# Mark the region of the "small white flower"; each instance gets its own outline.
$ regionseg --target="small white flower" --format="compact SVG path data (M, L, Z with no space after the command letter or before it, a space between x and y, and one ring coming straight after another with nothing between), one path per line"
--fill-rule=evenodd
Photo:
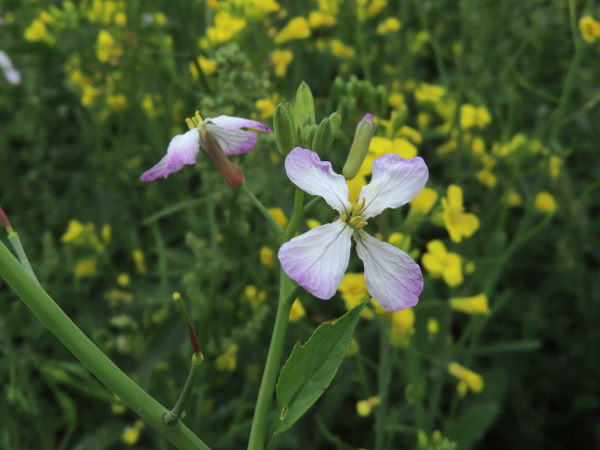
M362 230L368 219L377 215L387 208L397 208L411 201L423 188L428 178L428 169L421 157L404 159L395 154L387 154L374 160L371 182L363 188L356 202L351 204L348 200L348 188L343 176L335 173L329 162L321 160L315 152L297 146L286 158L285 166L288 177L299 187L310 194L321 196L333 208L339 212L339 217L332 223L320 226L292 239L280 248L278 255L283 268L287 275L312 294L321 299L329 299L334 295L344 276L350 258L351 236L356 242L357 253L364 263L364 276L369 293L387 311L398 311L415 305L423 288L423 279L420 268L409 255L390 244L381 242Z

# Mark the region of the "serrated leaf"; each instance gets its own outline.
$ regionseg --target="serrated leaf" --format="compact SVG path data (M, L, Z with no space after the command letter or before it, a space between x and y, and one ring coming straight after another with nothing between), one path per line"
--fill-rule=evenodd
M319 326L304 345L296 344L288 360L282 370L276 387L277 401L279 409L279 414L277 422L274 428L274 434L284 431L292 426L319 398L330 384L343 360L344 355L351 341L353 331L359 319L359 315L367 302L362 302L347 313L334 323L325 323Z
M446 435L452 440L458 442L458 448L466 450L470 448L483 436L485 432L493 422L500 409L499 404L494 401L486 401L469 407L455 420L450 423L446 430Z

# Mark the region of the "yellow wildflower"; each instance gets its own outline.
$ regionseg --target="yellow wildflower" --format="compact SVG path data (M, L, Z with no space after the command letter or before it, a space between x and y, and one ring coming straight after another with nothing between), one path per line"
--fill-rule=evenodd
M216 71L216 60L206 58L200 55L197 59L198 64L204 75L208 76L214 74ZM189 70L193 80L199 80L199 75L197 65L190 61L189 66Z
M405 101L404 97L401 93L397 92L393 92L389 95L388 99L388 103L391 107L396 108L400 107L401 105L405 104Z
M424 214L428 214L431 210L435 204L438 198L438 193L433 189L426 187L424 187L420 193L410 202L410 207L409 214L418 211Z
M429 318L427 324L427 330L429 334L434 335L438 333L439 329L439 325L436 319L434 318Z
M521 195L519 193L512 189L511 189L507 191L506 196L506 203L510 206L517 206L521 205L522 201Z
M595 19L590 16L585 16L580 19L579 24L579 28L582 34L583 39L589 43L593 43L596 39L600 37L600 24Z
M304 308L302 304L299 299L295 299L295 300L290 311L289 320L291 322L295 322L299 321L302 317L304 317L306 313Z
M447 197L442 198L443 214L443 220L452 240L459 243L463 237L470 237L479 227L479 219L473 214L464 212L463 203L463 193L461 187L454 185L449 185L447 192Z
M398 19L393 17L389 17L378 25L376 29L377 34L383 35L397 31L401 28L401 23Z
M401 127L399 131L397 133L398 137L400 137L408 139L414 143L419 145L422 141L422 137L421 133L417 130L411 127L405 125Z
M255 102L255 106L260 110L260 118L262 119L267 118L273 116L274 112L275 112L276 106L272 99L266 98L264 99L260 99Z
M293 60L293 55L292 50L286 49L284 50L274 50L271 54L271 61L275 68L275 72L276 76L282 77L286 75L288 66Z
M557 204L554 198L550 193L546 191L541 191L543 192L538 193L535 199L534 204L535 209L542 212L547 213L551 213L555 212L557 208Z
M128 273L121 273L117 278L117 284L124 287L128 286L130 283L130 278Z
M549 159L549 168L550 176L552 179L556 179L559 177L561 168L563 164L563 159L555 155L551 155Z
M457 143L455 139L452 139L441 145L436 149L436 153L441 156L449 154L455 151L457 147Z
M167 17L164 12L158 11L154 13L154 20L157 25L162 26L167 22Z
M374 396L364 400L357 402L356 408L357 412L360 416L365 417L370 415L373 408L381 403L380 397Z
M114 21L115 24L120 27L125 27L127 23L127 17L125 12L120 11L115 14Z
M330 42L331 51L334 56L341 59L346 59L354 57L356 52L354 48L347 46L342 42L338 39L332 39Z
M398 232L394 232L388 238L387 242L397 247L406 252L410 249L411 240L410 236Z
M486 168L481 170L476 173L476 176L479 182L483 185L489 188L496 186L497 182L497 177L492 173L493 172L489 169Z
M281 227L285 229L288 223L288 220L285 213L284 212L281 208L269 208L268 211L270 214Z
M228 347L225 353L216 358L215 363L215 367L220 371L228 371L232 372L236 370L237 364L237 357L238 345L232 342Z
M45 24L43 20L39 19L34 19L24 33L25 39L29 41L44 41L50 44L54 43L54 38L49 34Z
M219 44L230 40L246 26L246 20L232 17L226 10L219 10L215 16L214 20L215 26L207 28L206 35L212 44Z
M116 415L120 415L124 413L127 409L126 405L123 403L119 397L115 395L115 399L111 405L111 409L112 413Z
M390 313L392 325L391 336L391 343L396 347L403 348L408 346L410 342L410 337L414 332L414 327L415 315L412 307L404 310Z
M258 289L253 285L249 285L245 287L244 292L247 299L248 299L253 310L256 313L260 307L266 300L266 292L262 291L258 291Z
M479 137L475 137L471 142L471 147L473 154L478 155L482 155L485 153L486 149L485 143L483 139Z
M422 83L419 87L415 92L415 96L416 100L420 103L425 103L429 102L431 103L435 103L439 102L446 93L446 89L441 86Z
M319 10L323 12L328 14L335 15L338 13L339 9L339 5L341 2L341 0L317 0L319 8Z
M471 297L450 298L450 305L452 309L470 314L478 314L489 315L490 311L488 305L488 300L487 295L483 294Z
M315 219L307 219L306 222L308 228L311 229L321 226L321 222Z
M76 265L74 272L77 278L82 278L95 276L97 273L97 260L94 258L89 258L81 261Z
M278 45L285 43L289 41L299 39L303 39L309 37L311 33L308 21L304 17L296 17L290 20L288 24L276 35L274 39L274 43Z
M422 260L423 265L432 275L437 276L441 275L448 286L453 287L460 285L463 281L462 266L462 258L457 254L452 252L448 252L442 241L438 240L434 240L427 244L427 248L428 252L423 255Z
M242 9L245 16L254 20L260 20L270 13L280 11L281 7L275 0L231 0L229 1L237 6L237 7Z
M482 377L478 374L466 368L455 362L453 362L448 365L448 372L453 376L460 380L459 385L457 388L463 398L469 388L474 393L483 391L484 383Z
M106 62L110 59L114 57L120 57L123 53L123 48L116 44L111 34L106 30L101 30L97 38L96 47L96 51L97 59L102 62Z
M334 15L328 14L321 11L312 11L309 15L308 22L309 26L313 29L334 26L336 23L336 19Z
M107 97L106 101L109 107L114 111L122 111L126 109L127 107L127 100L125 96L121 94L117 95L111 95Z
M145 424L142 420L136 420L133 426L126 428L121 438L122 441L126 444L132 446L138 442L141 431L144 428Z
M145 260L143 252L139 249L135 249L132 253L136 269L136 271L140 274L145 274L147 271Z
M424 30L418 32L410 43L409 49L411 53L418 54L422 52L426 48L425 44L430 41L430 36L428 32Z
M120 302L128 304L133 302L134 298L133 294L123 291L116 289L111 289L104 294L104 298L111 303L115 303Z
M270 269L274 268L274 252L271 248L267 247L262 247L260 250L260 261L262 265Z
M394 153L406 159L415 157L418 153L417 148L410 142L406 139L402 138L398 138L391 140L378 136L374 136L371 141L369 150L373 158L379 157L389 153Z
M463 104L460 108L460 124L461 128L465 130L473 127L477 127L482 129L486 127L491 121L491 117L488 110L485 106L477 107L473 105L469 104Z
M77 243L79 237L84 233L93 230L93 224L87 224L85 227L82 223L75 219L71 219L68 224L67 230L61 238L62 243L67 243L72 242Z
M346 273L338 289L341 293L347 309L349 310L365 299L368 295L366 284L362 273ZM365 307L361 312L360 316L368 320L373 319L373 311Z

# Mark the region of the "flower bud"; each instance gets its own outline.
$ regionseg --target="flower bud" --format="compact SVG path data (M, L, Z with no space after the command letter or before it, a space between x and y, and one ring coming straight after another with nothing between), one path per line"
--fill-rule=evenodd
M296 98L296 103L295 105L299 123L304 124L307 116L309 119L309 124L311 125L315 124L315 113L313 96L309 87L308 84L303 81L300 85L297 91Z
M337 111L329 116L329 120L332 130L334 138L338 131L341 125L342 119L342 117L341 112Z
M312 145L311 149L316 152L322 154L328 151L333 141L334 136L332 128L330 122L329 118L324 118L317 128L313 138Z
M317 130L317 125L312 124L314 125L307 125L302 128L301 135L301 145L305 148L311 148L312 146L313 140Z
M392 114L392 129L394 133L402 128L406 124L408 115L408 108L405 104L401 104Z
M286 106L279 104L276 108L274 115L274 124L275 138L278 150L282 155L286 155L296 146L295 142L296 138L296 127L295 120L293 123L290 115L286 110Z
M373 121L372 114L367 113L357 126L354 139L346 162L343 168L342 172L345 178L349 180L354 178L358 172L364 160L368 153L371 140L374 134L375 128L375 124Z
M237 187L243 183L245 179L244 172L240 167L228 160L217 141L211 133L206 130L201 137L206 144L204 145L200 144L200 151L210 159L221 174L226 185L230 187Z

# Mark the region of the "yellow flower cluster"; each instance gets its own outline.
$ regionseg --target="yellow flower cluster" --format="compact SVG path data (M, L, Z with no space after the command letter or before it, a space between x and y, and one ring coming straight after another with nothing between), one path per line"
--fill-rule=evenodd
M463 237L470 237L479 227L479 219L473 214L464 212L463 203L463 193L461 187L454 185L449 185L447 192L447 197L442 198L443 214L443 220L452 240L459 243Z
M461 397L464 397L469 390L475 393L481 392L484 387L484 382L482 377L478 374L464 367L456 362L453 362L448 365L448 372L453 376L460 380L457 389Z
M595 42L596 39L600 38L600 23L590 16L585 16L580 19L579 24L579 28L582 34L583 39L588 42L591 43Z
M455 287L459 285L463 282L462 263L462 259L460 255L452 252L448 252L443 242L439 240L435 240L427 243L427 252L423 254L422 261L424 267L432 276L437 277L441 276L449 287Z
M362 400L358 402L357 401L356 410L359 416L366 417L371 414L373 408L381 403L381 399L377 396L373 396L365 400Z
M217 357L215 361L215 367L220 371L227 371L232 372L236 370L237 366L237 359L238 345L235 343L230 343L228 347L224 354Z

